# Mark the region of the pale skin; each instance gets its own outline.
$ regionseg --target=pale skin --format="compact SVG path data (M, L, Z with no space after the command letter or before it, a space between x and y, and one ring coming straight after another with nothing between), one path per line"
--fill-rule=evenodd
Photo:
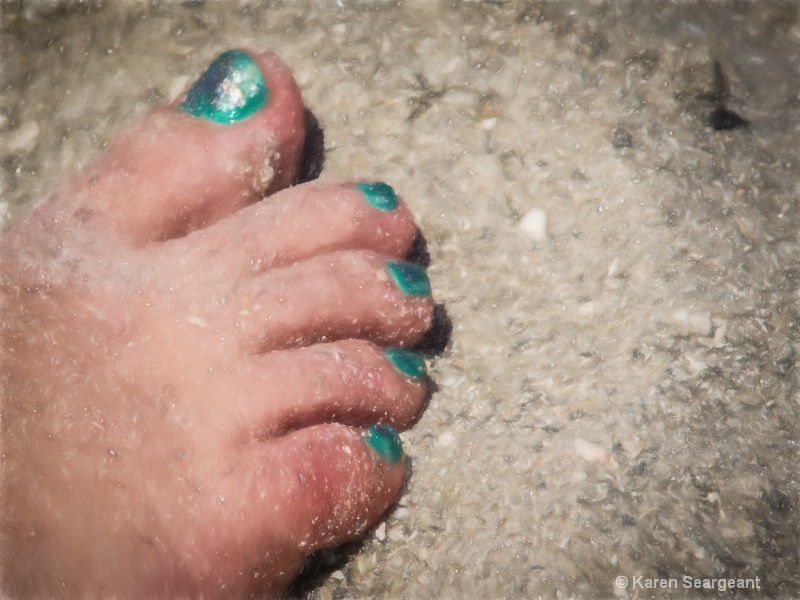
M3 594L28 598L234 598L255 594L279 597L300 572L306 555L356 539L375 525L398 498L406 475L406 460L387 462L363 441L364 428L379 422L405 430L419 413L425 394L425 380L405 376L389 363L381 347L410 347L423 336L431 322L433 299L402 293L386 274L385 260L406 257L418 230L402 200L394 211L381 211L367 204L351 182L324 180L293 187L305 133L303 103L289 69L271 54L252 53L272 93L266 107L243 122L223 126L182 113L175 104L155 110L112 142L101 157L57 189L40 207L16 220L0 234L0 385L2 440L1 552Z

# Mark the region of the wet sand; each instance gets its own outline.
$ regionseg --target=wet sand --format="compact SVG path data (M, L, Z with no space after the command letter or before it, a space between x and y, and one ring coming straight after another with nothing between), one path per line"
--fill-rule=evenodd
M800 27L796 2L614 3L342 0L338 2L191 2L153 7L130 3L36 3L0 2L2 78L0 121L0 209L7 219L34 202L58 179L99 152L115 130L153 105L173 99L212 57L230 47L274 48L294 69L305 98L326 132L325 176L383 179L404 194L428 240L435 297L445 305L454 326L451 344L430 366L438 389L416 427L402 436L414 464L407 491L392 514L361 545L321 556L295 594L310 598L790 598L800 596L800 526L798 353L798 192L800 188ZM750 580L751 589L721 592L686 588L685 578ZM656 579L675 580L673 590L647 590Z

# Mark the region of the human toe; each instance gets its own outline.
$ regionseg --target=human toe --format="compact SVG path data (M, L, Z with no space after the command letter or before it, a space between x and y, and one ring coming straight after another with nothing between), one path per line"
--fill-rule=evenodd
M296 176L305 136L305 113L298 87L288 67L272 54L235 50L221 54L187 93L168 106L154 110L135 126L121 134L110 143L103 155L54 194L51 210L67 213L58 216L83 224L90 221L111 229L137 244L177 237L206 226L271 193L290 185Z
M234 399L239 429L250 432L248 437L256 439L281 435L289 431L324 422L337 422L354 426L365 426L378 421L402 430L407 428L420 412L426 393L427 381L425 360L415 352L395 347L382 348L363 340L344 340L338 342L272 352L243 361L240 372L236 373L237 387L243 391Z
M278 571L288 574L286 585L302 568L303 558L318 550L340 545L358 538L377 523L398 498L405 480L406 462L400 439L395 430L388 425L374 425L365 429L354 429L337 424L326 424L302 429L253 447L250 456L233 484L247 491L241 495L242 509L238 514L243 522L233 528L248 533L251 539L238 540L257 550L257 555L267 559L262 568L274 577Z
M341 251L314 257L287 267L273 269L240 282L231 298L233 303L227 310L232 322L233 333L254 353L352 338L368 339L380 345L408 347L420 339L430 326L434 307L429 279L425 270L414 264L365 251Z
M225 272L243 275L290 264L318 255L343 250L366 250L399 259L408 254L419 231L408 208L392 187L382 182L343 182L318 180L286 189L192 236L175 241L176 252L189 252L208 266L207 257L214 256L216 263L224 264Z

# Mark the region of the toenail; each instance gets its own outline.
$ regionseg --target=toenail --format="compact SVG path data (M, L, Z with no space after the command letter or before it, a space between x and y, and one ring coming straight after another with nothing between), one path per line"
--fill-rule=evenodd
M231 50L222 54L214 60L206 71L193 86L180 106L181 110L189 114L223 124L238 122L248 118L257 112L265 105L269 95L262 73L253 59L241 50Z
M403 455L403 451L401 439L395 429L388 425L382 424L378 424L370 427L364 435L364 442L383 459L390 464L394 464L400 461Z
M424 269L410 262L390 260L386 262L388 271L400 289L409 296L427 296L431 294L431 288L429 279Z
M362 182L354 186L363 193L368 203L374 207L382 211L391 211L397 208L398 203L396 194L392 187L385 183L381 182Z
M412 379L418 379L424 377L427 372L426 364L422 356L415 352L406 350L399 348L386 348L383 352L396 369L405 376Z

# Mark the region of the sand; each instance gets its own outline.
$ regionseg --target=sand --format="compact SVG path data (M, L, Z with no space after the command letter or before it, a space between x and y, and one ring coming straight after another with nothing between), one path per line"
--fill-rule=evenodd
M798 195L800 180L800 27L797 2L575 2L334 0L313 2L36 2L1 0L0 213L7 218L35 203L54 182L98 153L115 130L156 104L173 99L212 57L230 47L274 48L294 69L305 98L325 130L327 158L323 176L381 179L393 184L411 206L429 243L433 289L454 324L450 344L430 365L438 389L416 427L402 436L414 464L406 493L392 514L359 546L321 556L295 594L307 598L790 598L800 596L798 445ZM717 591L687 588L686 576L719 584L720 577L749 581L750 589ZM664 579L673 589L647 589Z

